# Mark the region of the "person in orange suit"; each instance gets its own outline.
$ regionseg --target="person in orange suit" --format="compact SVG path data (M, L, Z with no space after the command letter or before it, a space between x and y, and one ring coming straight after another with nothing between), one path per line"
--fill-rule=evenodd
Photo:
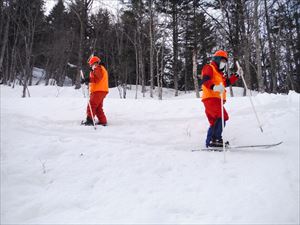
M219 50L215 52L212 58L212 61L204 66L201 73L202 92L202 101L204 105L206 115L210 125L207 133L206 142L206 147L223 147L222 131L223 133L222 124L221 97L222 94L224 103L226 102L226 91L225 87L229 86L237 81L239 77L239 71L233 74L229 78L224 74L225 70L228 60L228 53L223 50ZM224 124L229 118L227 112L223 106L224 118ZM224 144L229 145L229 141Z
M101 59L96 56L92 56L88 61L89 66L91 71L89 77L81 79L81 84L85 83L89 85L90 97L88 106L87 107L87 114L86 121L82 122L83 125L89 126L93 125L93 116L98 118L98 122L95 124L106 126L107 124L107 119L103 110L103 103L104 99L109 92L108 73L103 64L101 64ZM90 111L89 103L92 109Z

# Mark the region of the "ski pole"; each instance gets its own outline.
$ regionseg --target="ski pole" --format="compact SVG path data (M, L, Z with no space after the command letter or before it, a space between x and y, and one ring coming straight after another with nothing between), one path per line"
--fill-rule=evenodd
M222 122L221 120L222 124L222 134L224 131L224 113L223 109L224 105L223 100L223 93L225 90L222 92L220 92L221 100L221 116ZM224 162L226 162L226 154L225 147L224 138L222 138L223 152L224 152L223 156L224 154Z
M82 84L81 87L84 98L86 98L85 90L84 89ZM83 71L79 72L82 73L82 72ZM83 75L80 76L83 77Z
M84 84L86 83L82 84L82 91L85 99L86 97L85 91L83 87L84 86L86 86ZM84 75L82 70L80 70L80 74L82 79L84 79Z
M252 99L252 95L251 90L249 90L246 83L243 75L243 70L240 75L244 84L244 85L246 89L247 92L248 90L250 94L249 98L252 106L252 108L256 117L256 119L258 123L260 129L263 134L263 129L257 113L254 106ZM238 69L241 68L239 63L237 60L236 62Z
M86 86L87 86L88 104L91 114L93 122L94 129L96 130L96 127L93 113L90 102L90 96L87 84ZM83 71L81 69L80 72L82 79L84 79Z

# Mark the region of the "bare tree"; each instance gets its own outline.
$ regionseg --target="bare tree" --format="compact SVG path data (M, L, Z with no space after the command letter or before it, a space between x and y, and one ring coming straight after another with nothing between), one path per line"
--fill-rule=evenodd
M150 69L150 97L154 98L153 97L154 81L154 67L153 69L154 62L154 58L153 49L154 51L153 42L154 42L153 37L153 1L151 0L149 0L149 43L150 47L149 56L150 66L149 71Z
M270 78L271 80L270 84L271 92L276 93L277 93L277 78L275 64L276 61L274 48L273 47L273 41L271 35L271 31L269 14L268 9L267 0L264 0L265 14L266 22L267 34L267 38L269 50L270 58L270 70L271 74Z
M4 11L2 8L2 2L1 5L1 23L2 25L2 21L6 21L6 22L1 43L0 63L0 74L2 74L2 68L3 62L5 51L7 47L8 40L8 36L10 21L11 18L10 13L11 6L8 6L8 9ZM6 16L6 20L4 19ZM1 27L2 29L2 26Z
M20 28L21 34L23 38L24 48L24 64L23 81L22 79L23 85L23 93L22 97L26 97L26 92L29 80L32 75L33 58L32 57L33 47L36 30L38 26L38 22L40 22L42 2L38 0L32 1L31 1L22 0L18 2L20 5Z
M194 33L194 39L192 55L193 67L193 74L194 86L197 98L200 98L199 85L198 86L197 69L197 58L198 46L198 36L197 29L196 25L197 25L196 21L197 19L196 12L197 8L197 4L195 0L193 0L193 15Z
M256 59L257 69L258 92L264 92L264 80L262 74L262 61L261 56L262 54L260 41L259 32L260 27L259 26L259 18L258 14L259 0L255 0L254 3L254 23L255 41Z
M195 48L193 51L193 75L194 85L197 99L198 98L200 98L199 88L198 84L197 71L197 61L196 63L197 55Z
M81 87L80 82L80 71L82 70L82 66L84 50L85 40L86 36L86 32L88 20L88 13L90 10L92 6L93 2L93 0L70 0L70 5L69 3L70 8L75 14L80 24L79 45L78 55L77 68L77 74L75 82L75 89L79 89Z
M137 28L137 39L138 57L138 66L140 77L140 79L142 87L142 92L144 98L145 96L146 89L145 84L145 75L144 62L143 51L142 34L143 36L142 29L142 3L143 2L139 1L137 3L137 24L136 30Z
M172 1L172 25L173 43L173 70L174 82L175 96L178 96L178 50L179 52L178 37L179 33L178 29L179 23L178 19L179 15L178 9L178 5L177 1Z

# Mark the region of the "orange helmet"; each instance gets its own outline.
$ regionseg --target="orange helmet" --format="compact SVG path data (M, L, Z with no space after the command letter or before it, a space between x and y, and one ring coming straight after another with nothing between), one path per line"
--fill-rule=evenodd
M90 57L90 59L88 60L88 64L91 66L95 63L99 63L101 61L99 57L95 56L94 56Z
M214 57L218 57L225 58L227 61L228 59L228 53L226 51L222 50L219 50L215 52Z

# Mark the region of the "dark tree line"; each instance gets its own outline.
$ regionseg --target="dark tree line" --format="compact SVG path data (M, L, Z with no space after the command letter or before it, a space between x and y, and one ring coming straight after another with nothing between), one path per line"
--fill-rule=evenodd
M19 84L24 87L23 96L26 96L27 87L44 81L46 85L64 86L66 77L76 88L80 88L80 69L88 73L87 60L91 54L98 54L110 73L110 87L118 87L122 98L126 98L126 90L133 85L140 85L143 96L148 92L152 98L156 89L160 100L162 96L162 87L174 88L176 97L179 91L196 91L196 96L199 97L199 74L203 65L208 63L213 52L220 48L225 49L231 54L234 61L238 60L244 69L244 75L249 88L262 92L277 93L287 93L290 89L300 93L300 27L299 23L300 3L296 0L217 0L213 1L195 0L120 0L122 7L118 12L113 14L104 8L95 8L96 0L59 0L47 16L44 11L45 0L0 0L0 75L1 83L12 86ZM41 80L33 83L32 74L33 67L43 68L45 73ZM242 81L236 85L243 86ZM235 68L228 68L229 72Z

